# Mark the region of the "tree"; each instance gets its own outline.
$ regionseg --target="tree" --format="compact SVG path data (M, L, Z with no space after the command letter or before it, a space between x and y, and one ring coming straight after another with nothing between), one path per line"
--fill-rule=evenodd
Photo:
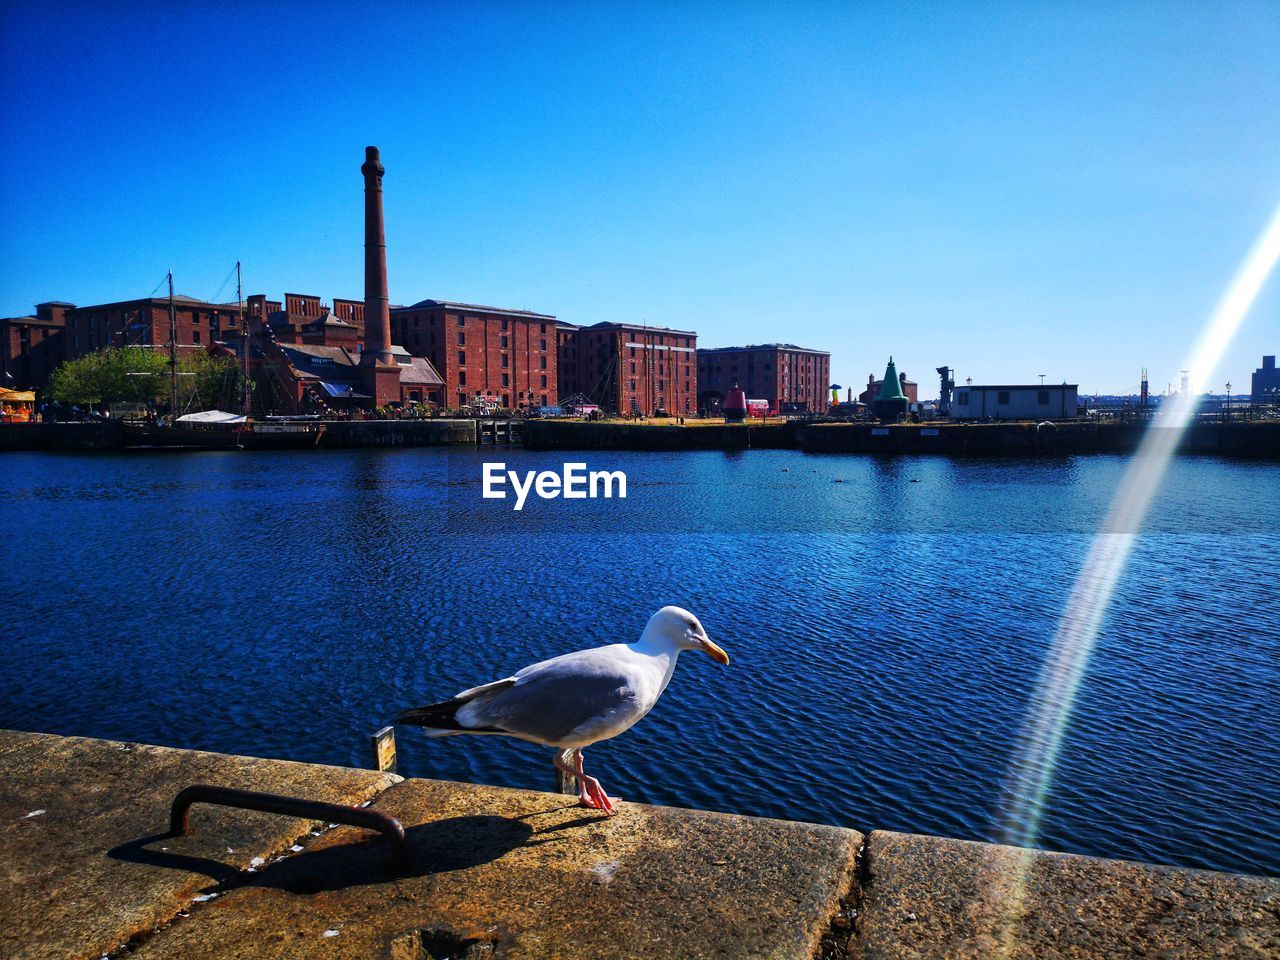
M49 397L58 402L74 405L110 405L117 402L140 402L150 408L166 393L167 358L142 345L118 348L109 348L65 362L53 371L47 392Z
M192 412L205 409L218 408L229 410L239 409L241 372L235 356L216 356L204 350L200 350L181 357L179 361L179 406L181 412Z
M128 346L105 349L61 364L51 375L47 395L55 401L72 405L93 406L124 402L142 403L151 414L159 403L167 406L171 387L169 361L165 354L144 346ZM221 407L232 410L239 405L240 373L235 357L214 356L201 349L181 357L178 363L178 413Z

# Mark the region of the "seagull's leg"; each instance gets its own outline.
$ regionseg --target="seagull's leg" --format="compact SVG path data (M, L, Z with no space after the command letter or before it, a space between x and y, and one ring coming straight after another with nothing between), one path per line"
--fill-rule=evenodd
M553 759L554 766L572 782L576 781L579 786L579 798L581 802L584 795L580 779L578 779L577 769L573 762L574 749L567 749L557 753ZM566 785L562 784L562 789Z
M585 774L583 767L583 754L581 749L576 749L573 753L575 768L574 772L578 779L581 786L580 795L580 803L588 807L601 810L610 815L615 815L614 798L609 797L598 780Z

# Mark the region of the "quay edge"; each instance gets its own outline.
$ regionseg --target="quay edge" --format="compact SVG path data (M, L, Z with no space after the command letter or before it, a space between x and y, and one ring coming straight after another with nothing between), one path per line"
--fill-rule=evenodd
M609 421L595 422L551 420L499 421L442 418L418 420L325 421L323 436L314 446L323 449L370 447L410 447L522 443L527 449L545 451L654 451L798 449L808 453L1018 457L1132 453L1137 449L1147 425L1083 421L968 423L942 422L883 425L861 422L814 422L798 420L757 424L712 424L682 425ZM26 450L125 450L125 428L116 421L90 423L0 424L0 452ZM1280 461L1280 421L1194 424L1180 439L1179 453Z
M0 775L7 785L0 807L0 951L12 958L96 958L103 956L230 958L485 956L493 958L858 958L987 956L1099 958L1126 955L1239 958L1273 956L1280 950L1280 880L1148 865L879 831L865 834L842 828L628 803L611 819L581 809L563 795L392 776L365 771L46 734L0 731ZM219 808L196 808L191 836L166 835L168 804L177 791L196 780L351 803L368 800L407 827L409 864L395 867L384 841L352 827L310 835L311 823Z

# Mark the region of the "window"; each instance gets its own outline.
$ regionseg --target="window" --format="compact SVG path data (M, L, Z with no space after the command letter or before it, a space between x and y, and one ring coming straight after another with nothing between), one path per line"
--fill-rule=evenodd
M636 356L635 348L634 346L630 348L630 357L633 358Z
M458 365L462 366L466 364L466 356L465 351L458 351Z
M201 332L198 330L193 330L193 344L201 344Z
M500 337L500 348L505 350L509 348L508 338L505 334Z
M636 371L636 364L633 360L630 363L630 374L635 375Z
M1010 401L1010 392L1007 390L1002 390L998 392L997 404L1008 404Z
M540 358L540 368L544 370L547 369L547 358L544 356Z
M540 387L544 390L547 386L547 375L542 375L540 379Z
M508 330L509 321L505 318L501 320L501 324L500 329L504 331Z
M546 394L541 394L541 406L548 406L548 398Z
M466 371L459 371L459 386L466 386Z
M509 380L509 374L503 372L502 377L502 386L507 387L510 385Z
M540 340L540 350L545 351L547 350L547 342L545 338Z
M1049 401L1049 390L1040 390L1038 393L1038 401L1039 405L1048 405Z
M457 317L457 325L461 327L465 325L465 316L460 313Z
M457 336L457 341L459 346L465 345L465 333L462 331L458 331Z
M546 334L546 323L544 322L540 324L540 333ZM545 345L544 348L545 350Z
M501 356L501 365L504 369L509 367L509 355L504 352Z
M634 378L629 380L629 389L633 391L636 389L636 381Z

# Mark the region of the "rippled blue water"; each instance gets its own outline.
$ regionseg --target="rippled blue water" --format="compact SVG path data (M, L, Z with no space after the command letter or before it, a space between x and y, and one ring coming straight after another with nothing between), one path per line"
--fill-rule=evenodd
M569 649L635 638L652 610L671 601L691 608L735 659L728 669L689 653L657 709L628 734L587 751L588 767L626 799L980 839L992 837L998 796L1033 685L1073 578L1125 465L1123 458L999 461L821 457L792 452L555 455L502 449L255 454L5 455L0 505L7 555L0 578L0 726L365 766L368 735L403 707L429 701ZM1280 720L1280 469L1273 465L1181 458L1173 466L1117 596L1081 690L1044 820L1042 844L1053 849L1248 872L1280 873ZM547 789L554 782L548 749L492 737L432 741L407 728L400 732L401 773ZM532 501L522 513L480 495L480 463L497 457L524 471L576 459L629 474L626 501Z

